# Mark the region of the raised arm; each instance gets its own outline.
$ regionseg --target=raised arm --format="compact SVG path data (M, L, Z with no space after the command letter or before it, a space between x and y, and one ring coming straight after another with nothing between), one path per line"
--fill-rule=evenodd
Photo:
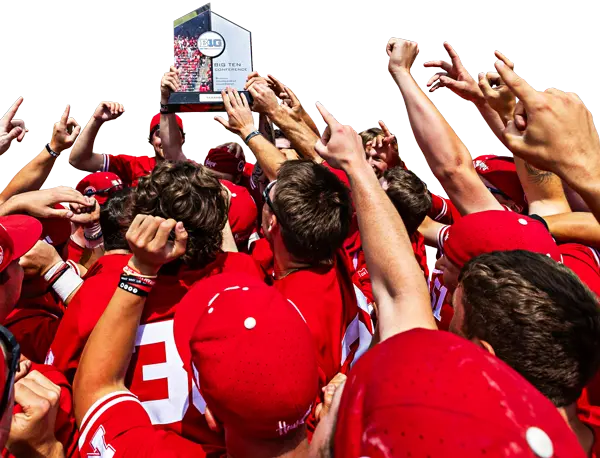
M381 341L398 333L420 327L430 329L437 329L431 310L428 290L423 278L423 274L415 259L410 240L401 218L390 200L382 189L366 159L361 139L351 127L342 125L319 103L317 106L328 126L314 149L332 166L344 170L350 182L354 206L355 206L366 260L371 277L375 300L378 306L378 329Z
M446 191L449 197L463 215L488 210L502 209L502 207L486 188L474 169L469 151L426 95L422 91L411 75L410 69L418 53L418 43L392 38L387 44L387 53L390 58L388 68L403 96L414 135L432 171Z
M161 266L179 257L186 251L187 235L182 223L148 215L137 215L127 233L127 239L134 255L129 262L128 267L137 273L123 275L109 304L91 334L84 349L73 384L75 419L80 426L85 414L94 403L103 396L113 392L126 390L125 377L134 347L136 334L148 291L151 289ZM169 242L169 236L173 229L175 233L175 241Z
M59 122L54 125L52 137L48 145L50 152L45 146L42 150L36 157L17 173L0 195L0 203L2 203L14 195L29 191L39 190L46 180L50 173L58 156L63 151L71 147L75 141L80 132L81 128L74 119L69 117L70 107L68 104Z
M568 242L577 243L594 247L600 249L600 225L592 213L586 212L569 212L567 213L544 216L550 232L557 241L566 243Z
M104 154L93 153L94 142L99 131L104 122L113 120L121 116L124 112L124 107L120 104L113 102L101 102L95 111L92 117L81 133L70 154L69 161L72 166L78 169L92 173L102 170L104 165Z
M507 145L512 152L537 168L555 173L583 198L596 218L600 221L600 140L590 112L576 94L563 92L556 89L550 89L544 92L538 92L501 60L494 64L502 79L519 100L523 109L516 108L514 120L509 122L503 133Z
M281 165L286 159L284 155L267 139L262 134L252 135L250 139L246 140L256 130L252 113L244 94L240 94L234 89L228 88L228 90L222 92L224 102L228 117L228 121L218 115L215 119L226 128L240 137L249 146L257 160L258 163L269 180L274 180Z
M303 115L304 111L295 95L289 89L284 87L282 94L284 98L282 104L279 104L275 93L269 86L269 80L258 76L254 78L250 78L246 85L253 98L252 110L259 113L264 114L283 131L286 137L291 142L292 146L301 157L320 163L322 160L314 150L314 145L319 137L313 130L303 119Z
M168 103L169 96L171 93L179 90L180 86L179 72L173 65L169 71L163 75L161 82L161 105L160 128L160 135L161 143L164 154L166 160L175 161L183 161L187 159L182 150L183 141L183 137L176 120L176 115L173 113L167 113L162 107Z

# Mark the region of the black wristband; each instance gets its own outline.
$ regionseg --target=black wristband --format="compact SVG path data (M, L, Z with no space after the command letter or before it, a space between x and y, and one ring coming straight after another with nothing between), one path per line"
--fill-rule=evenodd
M163 104L161 102L160 109L160 113L163 114L169 114L170 112L170 110L169 105Z
M52 150L48 142L45 147L47 151L52 157L56 158L61 154Z
M247 145L249 141L256 136L261 135L263 134L257 130L256 130L252 132L244 139L244 141Z

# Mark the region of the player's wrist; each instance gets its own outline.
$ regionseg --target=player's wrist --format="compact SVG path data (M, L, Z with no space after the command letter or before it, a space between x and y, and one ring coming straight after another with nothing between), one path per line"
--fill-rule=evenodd
M240 129L239 135L241 139L245 141L245 140L252 132L256 131L256 129L254 125L247 125Z
M128 267L136 271L145 276L156 276L162 266L160 265L154 265L146 263L140 260L134 255L128 262Z

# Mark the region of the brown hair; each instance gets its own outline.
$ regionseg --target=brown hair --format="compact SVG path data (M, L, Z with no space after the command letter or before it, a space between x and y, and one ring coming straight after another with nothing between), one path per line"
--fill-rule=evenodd
M333 258L335 251L341 247L348 233L352 211L349 190L330 170L309 160L293 160L284 162L279 171L274 193L273 204L277 212L284 244L289 253L297 259L316 263Z
M424 182L421 181L417 175L412 172L401 167L396 167L385 171L384 176L387 183L386 193L396 208L402 219L406 227L408 234L411 235L417 230L431 209L432 203L432 198Z
M189 161L174 162L160 161L149 176L140 179L133 198L132 219L138 214L144 214L174 219L183 223L188 235L186 254L181 257L183 262L193 268L201 268L214 260L221 247L222 241L222 232L228 216L228 204L220 182L202 166Z
M463 289L464 322L462 331L469 340L475 337L489 343L497 356L522 375L558 407L568 406L577 400L586 384L590 381L600 366L600 313L596 296L566 267L543 255L526 251L517 250L491 253L478 256L467 263L462 270L459 281Z

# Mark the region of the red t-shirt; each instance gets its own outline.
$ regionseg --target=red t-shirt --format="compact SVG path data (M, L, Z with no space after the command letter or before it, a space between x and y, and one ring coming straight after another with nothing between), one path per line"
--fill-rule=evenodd
M36 370L42 374L61 389L57 414L55 422L54 433L55 437L63 446L64 452L66 457L79 456L77 445L79 434L75 420L73 409L72 390L64 375L55 368L51 366L32 363L31 371ZM15 457L6 448L2 453L2 458ZM14 414L22 412L21 406L16 404L13 409Z
M64 306L51 292L35 298L21 298L14 309L10 313L3 324L15 337L20 346L22 354L35 363L44 363L47 352L54 338L65 310Z
M67 255L67 259L72 261L76 263L80 263L80 261L84 253L85 249L79 245L70 237L67 247L68 252Z
M206 457L206 453L202 446L185 439L172 432L158 430L154 429L151 420L138 398L128 391L112 393L100 399L89 409L84 418L80 429L81 433L78 443L81 457L113 458L126 457L174 457Z
M600 262L598 252L596 249L584 245L573 243L568 243L558 246L562 256L564 265L570 268L590 290L600 297Z
M450 225L457 221L461 217L460 213L453 204L450 199L439 196L432 193L432 205L428 215L432 219L443 224Z
M119 176L123 182L124 186L131 187L137 186L139 178L149 175L156 165L156 157L120 155L109 155L105 154L102 172L112 172Z
M170 430L198 443L212 444L221 449L224 443L222 437L209 430L204 417L205 404L191 374L187 373L176 347L173 332L173 320L177 304L197 280L222 272L243 272L260 276L251 257L240 253L220 253L215 261L201 270L190 270L184 266L174 275L160 275L146 302L137 335L134 352L126 379L126 386L139 398L152 421L158 428ZM105 255L91 268L81 288L71 302L58 330L47 359L48 363L52 364L72 379L78 366L79 360L88 338L112 297L123 269L131 255Z

